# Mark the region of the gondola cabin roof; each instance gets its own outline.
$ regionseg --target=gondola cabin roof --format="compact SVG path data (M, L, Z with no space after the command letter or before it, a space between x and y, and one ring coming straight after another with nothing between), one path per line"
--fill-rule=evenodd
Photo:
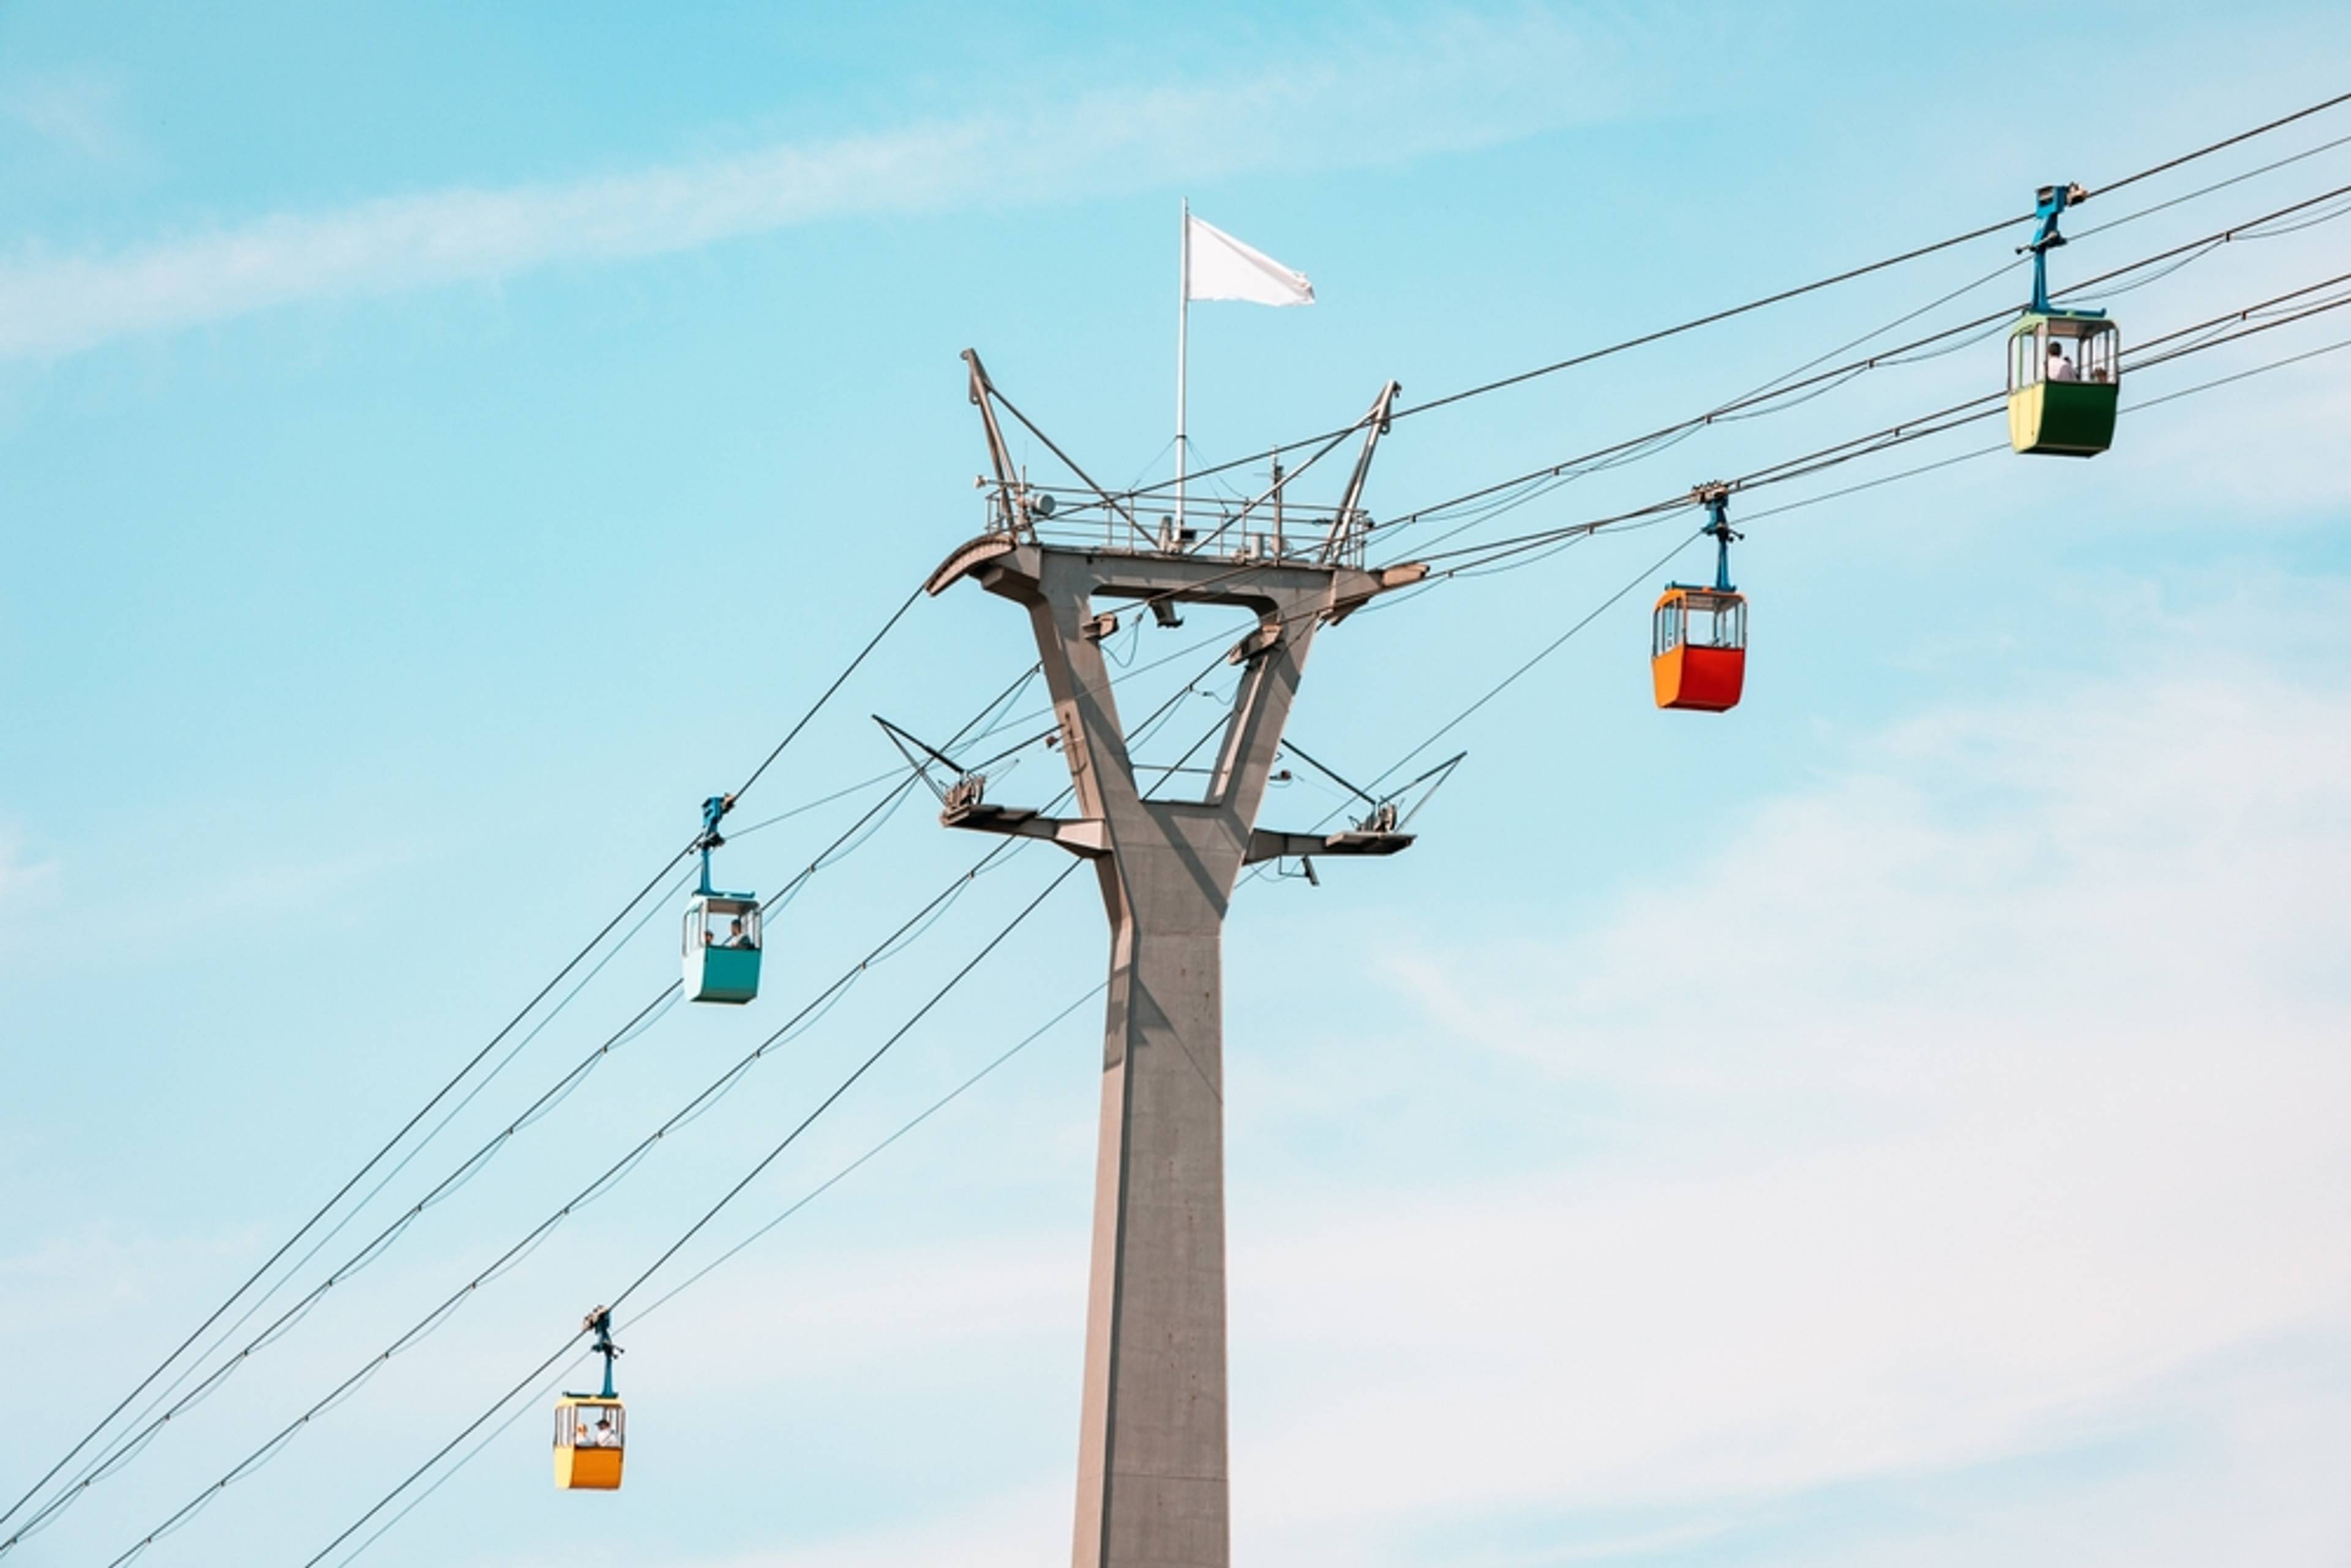
M2019 336L2035 330L2042 326L2063 324L2095 329L2118 330L2117 324L2103 310L2076 310L2056 309L2038 311L2028 308L2021 313L2017 323L2011 330L2011 336Z

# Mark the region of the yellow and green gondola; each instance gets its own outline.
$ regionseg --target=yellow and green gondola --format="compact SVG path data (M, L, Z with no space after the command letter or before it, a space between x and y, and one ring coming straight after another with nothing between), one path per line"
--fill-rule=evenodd
M2091 457L2108 449L2113 440L2118 405L2120 372L2118 328L2103 311L2056 308L2049 298L2046 283L2046 252L2065 243L2057 223L2067 205L2086 196L2081 187L2052 185L2038 192L2036 231L2028 247L2033 257L2033 298L2009 335L2007 409L2011 446L2018 453Z

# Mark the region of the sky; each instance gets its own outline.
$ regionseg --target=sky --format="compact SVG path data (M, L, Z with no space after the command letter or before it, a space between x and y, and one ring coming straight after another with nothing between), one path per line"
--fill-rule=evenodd
M963 350L1064 450L1113 486L1170 472L1179 204L1314 279L1312 308L1195 307L1189 367L1193 452L1242 490L1278 444L1348 423L1393 377L1405 407L2010 217L2053 179L2090 187L2051 267L2060 285L2181 248L2103 294L2128 348L2341 274L2351 106L2109 192L2123 177L2343 90L2351 39L2339 6L2178 5L1977 5L1024 6L62 5L0 5L0 1333L14 1351L0 1508L12 1504L479 1051L483 1062L236 1306L125 1414L172 1415L3 1558L107 1566L318 1406L138 1561L813 1568L1054 1561L1071 1522L1105 940L1088 877L941 831L872 716L938 741L974 723L1010 746L1041 706L1019 618L968 586L915 603L742 799L718 879L771 894L763 996L747 1009L662 1005L699 801L747 778L938 561L985 525ZM2009 455L1983 423L1733 498L1751 643L1746 699L1727 716L1658 713L1644 666L1655 591L1709 569L1687 511L1395 597L1318 637L1290 737L1358 783L1467 753L1397 857L1244 884L1225 946L1234 1556L1326 1565L2338 1564L2351 1549L2351 684L2347 311L2127 373L2115 449L2088 463ZM1416 511L1694 414L1782 376L2021 305L2018 225L1720 325L1396 422L1365 492L1383 561L1628 512L1998 390L2003 346L1980 331L1479 516ZM561 1496L547 1477L547 1405L591 1378L565 1336L660 1260L621 1312L629 1481L614 1497ZM1145 758L1170 763L1226 711L1229 625L1199 612L1113 639L1129 721L1169 706ZM1351 803L1294 757L1260 822L1303 830ZM1067 776L1039 747L990 768L990 800L1043 806Z

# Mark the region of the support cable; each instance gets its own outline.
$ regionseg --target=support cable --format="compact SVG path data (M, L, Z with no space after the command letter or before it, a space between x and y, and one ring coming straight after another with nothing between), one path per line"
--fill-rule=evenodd
M423 1213L479 1175L509 1143L571 1093L616 1051L640 1036L653 1016L676 999L683 985L674 979L619 1028L569 1068L521 1111L329 1274L270 1322L237 1352L156 1416L152 1404L134 1429L116 1438L72 1482L33 1512L14 1534L0 1542L0 1554L47 1525L98 1483L117 1472L169 1423L204 1401L254 1357L286 1335L329 1291L377 1260L397 1242ZM914 781L910 777L848 827L762 907L778 905L829 862L843 843L900 799Z
M898 1043L1083 864L1073 858L960 968L895 1030L832 1091L610 1301L614 1310L643 1288L648 1280L732 1202ZM580 1333L576 1333L309 1559L303 1568L313 1568L495 1416L504 1406L535 1385L549 1369L571 1354ZM119 1568L141 1549L135 1547L107 1566Z
M408 1136L628 915L692 853L692 845L682 846L515 1015L454 1073L252 1272L20 1496L0 1517L0 1524L12 1518L110 1425L134 1401L161 1377ZM3 1553L24 1536L22 1529L0 1542Z
M100 1447L50 1500L31 1515L10 1542L35 1533L74 1496L128 1462L170 1419L206 1398L245 1358L281 1338L323 1293L315 1291L271 1324L231 1363L217 1370L161 1420L150 1420L248 1322L277 1296L338 1236L460 1114L636 935L659 909L655 904L576 983L571 993L513 1046L488 1074L478 1080L425 1137L412 1146L341 1218L329 1228L269 1288L257 1296L131 1419L139 1429ZM335 1281L345 1281L374 1261L422 1211L478 1175L499 1140L459 1166L388 1230L334 1271ZM589 1056L590 1065L648 1030L677 998L674 986L639 1009ZM585 1078L584 1071L565 1079L516 1120L516 1126L528 1125L570 1093ZM668 893L679 891L694 875L690 870L672 882Z
M138 1543L111 1560L107 1568L118 1568L227 1487L259 1466L313 1419L435 1328L485 1284L540 1241L570 1215L619 1183L660 1141L738 1082L803 1020L860 977L883 950L974 879L987 862L1004 853L1013 841L1008 841L936 894L861 960L835 979L768 1037L709 1083L572 1197L324 1396L143 1536Z
M769 1151L611 1301L614 1309L640 1288L757 1178L1085 862L1073 859L972 957ZM942 1109L1106 987L1098 983L1053 1018L793 1205L656 1300L645 1310L649 1314L694 1284ZM533 1385L576 1345L584 1330L578 1332L369 1508L302 1566L313 1568L506 1406ZM1136 726L1134 739L1140 740L1215 668L1213 664ZM1025 847L1029 841L1008 841L985 859ZM107 1567L118 1568L141 1548L134 1548ZM1161 783L1181 764L1162 768ZM1196 742L1186 757L1206 742Z
M2010 444L2004 440L1944 458L1776 506L1742 513L1743 521L1750 522L1802 509L1964 463L2011 451ZM2155 397L2123 404L2123 413L2138 412L2349 349L2351 338L2347 338Z
M775 1230L1002 1068L1106 989L1105 982L1098 982L1055 1014L862 1152L632 1316L638 1325ZM346 1568L481 1454L485 1448L532 1410L530 1402L523 1402L473 1448L448 1468L338 1563L337 1568ZM571 1374L568 1366L537 1391L542 1398ZM570 1364L575 1367L586 1358L583 1354Z
M1483 486L1447 500L1415 509L1384 525L1383 533L1391 538L1400 530L1439 517L1451 509L1520 486L1556 477L1603 459L1719 422L1729 414L1782 398L1792 392L1875 370L1929 344L2015 317L2014 308L2004 308L1799 380L1790 380L1647 432L1508 479ZM2064 297L2077 297L2095 286L2180 256L2192 259L2238 237L2256 237L2250 231L2325 201L2351 193L2349 183L2102 273L2062 291Z
M1587 628L1604 613L1668 565L1674 558L1705 535L1701 529L1678 539L1675 547L1609 595L1606 599L1450 717L1375 777L1369 787L1374 789L1498 697ZM1777 507L1742 514L1748 522L1816 505L1862 491L2010 450L2004 441L1846 487L1805 497ZM2350 349L2351 338L2344 339L2126 406L2126 412L2143 410ZM1325 814L1313 830L1326 826L1346 808L1341 806ZM1251 874L1263 874L1265 867L1258 867Z
M1715 423L1768 415L1809 401L1878 368L1919 362L1966 347L2015 315L2008 307L1808 376L1821 363L1989 283L2021 264L2012 261L1737 397L1693 416L1395 518L1382 528L1385 538L1489 497L1499 497L1437 538L1450 538L1488 517L1516 508L1573 480L1656 454ZM2061 291L2060 298L2109 298L2169 276L2233 240L2271 238L2343 215L2351 206L2321 212L2300 225L2277 229L2278 221L2351 193L2346 184L2090 277ZM2141 209L2084 234L2105 232L2160 210L2290 164L2351 141L2345 136L2231 177L2157 207ZM2092 295L2097 286L2158 267L2162 270L2120 287ZM1332 444L1361 427L1362 421L1335 434ZM1921 353L1938 342L1949 346Z
M128 1394L88 1435L54 1466L16 1503L13 1504L6 1514L0 1514L0 1521L13 1516L28 1500L43 1488L141 1392L154 1381L233 1304L283 1257L287 1251L306 1234L352 1189L359 1180L362 1179L369 1170L372 1169L491 1050L498 1040L502 1039L594 947L687 852L683 851L532 1000L513 1022L471 1060L456 1077L446 1085L413 1117L243 1285L225 1301L208 1317L189 1338L168 1356L160 1365ZM1786 291L1782 291L1729 310L1698 319L1679 327L1665 329L1663 332L1647 334L1626 342L1444 397L1428 402L1396 411L1395 418L1474 396L1555 371L1588 361L1603 353L1619 351L1646 341L1653 341L1661 336L1702 326L1726 318L1728 315L1737 314L1792 297L1796 294L1828 287L1836 282L1842 282L1864 273L1899 264L1921 256L1978 237L2018 221L2018 219L2004 220L2003 222ZM2351 94L2341 95L2253 128L2200 149L2173 159L2108 183L2102 188L2103 191L2114 191L2351 99ZM821 708L914 602L914 599L919 597L919 591L908 598L866 646L819 699L817 704L754 770L742 788L746 789L758 780L814 716L816 708ZM2149 365L2200 350L2202 348L2214 347L2235 340L2240 337L2252 336L2256 331L2270 329L2270 327L2287 324L2284 320L2233 333L2204 344L2190 346L2147 362ZM1782 465L1783 472L1767 472L1751 479L1752 484L1772 483L1776 481L1818 471L1822 467L1833 465L1827 462L1817 462L1809 465ZM1942 429L1953 428L1953 425L1904 432L1900 426L1894 433L1889 433L1894 438L1868 448L1868 451L1881 450L1898 442L1939 433ZM1834 460L1840 462L1849 460L1849 457L1867 455L1866 452L1855 452ZM1196 477L1200 477L1215 471L1203 469ZM2332 306L2321 307L2305 313L2316 314L2320 308L2331 308ZM2287 319L2288 320L2299 319L2300 316ZM0 1551L8 1543L0 1543Z
M2209 155L2282 128L2351 100L2351 92L2346 92L2289 113L2102 185L2093 193L2105 194L2166 172Z
M800 1124L774 1149L728 1191L689 1228L687 1231L667 1249L644 1270L638 1275L622 1293L623 1297L635 1291L656 1271L673 1257L721 1210L729 1204L777 1157L813 1123L814 1119L833 1103L885 1052L894 1045L907 1031L934 1008L946 992L958 983L1008 936L1012 928L1032 913L1039 904L1078 868L1073 862L1063 870L1043 892L1017 915L1012 923L1002 930L948 982L948 986L932 998L904 1025L895 1032L871 1056L805 1120ZM1695 532L1686 538L1678 541L1674 549L1612 594L1599 605L1529 659L1515 668L1501 680L1456 715L1380 774L1374 781L1374 787L1396 773L1413 758L1427 749L1434 743L1496 698L1527 674L1537 664L1549 657L1567 642L1585 629L1603 613L1667 564L1673 557L1700 536ZM534 1383L546 1369L562 1357L577 1341L577 1334L551 1357L500 1398L456 1436L378 1502L306 1564L306 1568L313 1568L339 1545L405 1490L474 1432L492 1418L509 1402ZM2261 367L2220 379L2202 387L2190 388L2151 402L2165 402L2214 386L2221 385L2284 364L2296 362L2346 347L2351 347L2351 339L2338 343L2294 356L2273 365ZM796 1205L784 1215L732 1249L663 1297L657 1300L653 1306L658 1306L698 1280L727 1259L733 1256L758 1236L796 1210L799 1205ZM900 1136L932 1113L928 1110L915 1119L915 1124L910 1124L854 1163L860 1165ZM1958 459L1949 459L1929 467L1944 466L1952 461L1958 461L1975 455L1968 454ZM951 1099L969 1086L968 1082L947 1097ZM832 1184L829 1181L816 1190L820 1192ZM994 1063L983 1070L982 1076L988 1071L993 1071ZM1782 507L1774 510L1785 510L1791 507ZM118 1564L126 1559L117 1559ZM816 1195L812 1193L808 1197L811 1198ZM1021 1047L1016 1046L1013 1050L1018 1051ZM2191 349L2182 352L2195 351ZM810 1199L804 1197L802 1204ZM1823 497L1815 499L1827 499ZM850 1168L856 1168L854 1164ZM833 1180L841 1179L838 1176ZM1807 503L1793 503L1799 505Z
M565 1203L349 1376L107 1565L117 1568L190 1517L219 1492L261 1466L314 1418L347 1396L384 1364L436 1329L479 1288L510 1268L573 1213L622 1181L664 1137L702 1114L778 1045L796 1034L803 1021L825 1008L874 964L885 958L906 934L955 897L996 862L1027 846L1029 841L1008 839L990 850L768 1037ZM1167 715L1190 689L1189 685L1169 698L1136 728L1140 736ZM1009 933L1008 927L983 949L983 956Z
M1391 419L1406 418L1660 341L1959 246L2032 220L2033 214L2025 213L1803 284L1425 402L1393 410ZM2351 91L2335 96L2093 188L2093 195L2110 193L2351 101ZM1258 461L1262 454L1254 454L1190 472L1186 479L1206 477ZM1272 447L1276 455L1343 433L1335 430ZM1129 502L1168 487L1173 481L1162 481L1126 492Z
M2253 319L2269 308L2351 279L2351 274L2341 274L2152 338L2126 353L2125 371L2138 371L2343 308L2351 297L2335 297L2267 320ZM1770 465L1729 481L1735 491L1782 482L1998 414L2008 394L1996 391ZM1686 495L1593 520L1416 557L1425 563L1469 558L1465 565L1475 566L1569 538L1687 508L1691 503ZM2239 329L2150 356L2148 350L2230 323L2242 323ZM1424 510L1432 513L1455 503L1446 502ZM1449 575L1463 569L1456 566L1439 575ZM1494 487L1488 486L1470 495L1481 495Z
M1555 653L1570 640L1585 629L1602 614L1669 563L1672 558L1701 536L1696 531L1687 538L1677 542L1673 549L1647 567L1638 575L1632 579L1543 648L1514 669L1495 685L1416 746L1382 772L1374 781L1375 786L1398 772L1414 758L1499 696L1537 665ZM840 1172L798 1201L759 1229L724 1253L657 1300L648 1311L655 1310L680 1292L696 1283L708 1273L734 1257L745 1248L803 1207L809 1202L904 1135L975 1083L1036 1038L1037 1034L1032 1034L982 1069L979 1073L963 1082L943 1099L935 1103ZM822 1103L809 1120L802 1123L748 1174L727 1191L713 1207L697 1219L693 1227L632 1282L623 1295L633 1292L678 1250L721 1209L729 1203L795 1139L803 1132L811 1121L843 1092L852 1082L876 1061L882 1052L885 1051L904 1035L904 1028L883 1044L874 1056L869 1058L846 1082ZM332 1542L306 1564L304 1568L313 1568L339 1544L364 1523L408 1486L412 1484L475 1430L489 1419L524 1387L536 1379L536 1371L532 1376L504 1396L494 1406L435 1454L383 1500ZM2149 403L2135 406L2149 406L2155 402L2163 402L2238 380L2285 364L2292 363L2351 346L2351 339L2263 367L2260 367L2193 388L2189 388L2157 400L2149 400ZM1073 862L1048 887L1044 892L1015 918L1015 925L1036 907L1039 903L1078 868ZM985 948L949 983L951 987L970 972L989 949ZM1044 1027L1049 1029L1064 1018L1086 998L1081 997ZM1362 794L1351 784L1334 774L1331 776L1350 789ZM999 941L1009 933L1010 926L999 933L996 941ZM925 1004L924 1011L927 1012L938 998L935 995L931 1002ZM921 1016L919 1012L914 1019L910 1019L905 1028L909 1030ZM1946 464L1938 464L1932 466L1942 466L1953 460L1946 460ZM564 1349L568 1350L572 1342L568 1342ZM1086 996L1091 997L1094 992L1090 991ZM564 1353L559 1350L558 1358ZM1775 508L1775 510L1785 510L1790 508ZM1294 753L1297 747L1290 747ZM996 945L991 941L990 949ZM1312 764L1320 768L1321 764ZM1041 1029L1037 1033L1044 1032Z
M736 790L732 796L738 799L759 779L855 673L923 594L919 586L894 610L881 627Z
M692 842L684 845L551 977L511 1019L471 1056L289 1236L0 1515L0 1525L12 1519L186 1354L418 1127L658 886L695 851ZM921 595L918 588L893 612L734 793L738 798L766 772L863 664ZM0 1555L13 1548L27 1531L23 1527L0 1542ZM86 1481L59 1496L79 1496ZM56 1511L51 1505L39 1511L43 1518Z

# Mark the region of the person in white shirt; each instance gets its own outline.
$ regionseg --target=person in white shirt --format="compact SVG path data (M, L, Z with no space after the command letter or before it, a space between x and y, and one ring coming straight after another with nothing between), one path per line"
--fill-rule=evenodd
M2065 358L2061 343L2053 340L2048 344L2045 380L2053 382L2076 382L2079 378L2074 363Z

